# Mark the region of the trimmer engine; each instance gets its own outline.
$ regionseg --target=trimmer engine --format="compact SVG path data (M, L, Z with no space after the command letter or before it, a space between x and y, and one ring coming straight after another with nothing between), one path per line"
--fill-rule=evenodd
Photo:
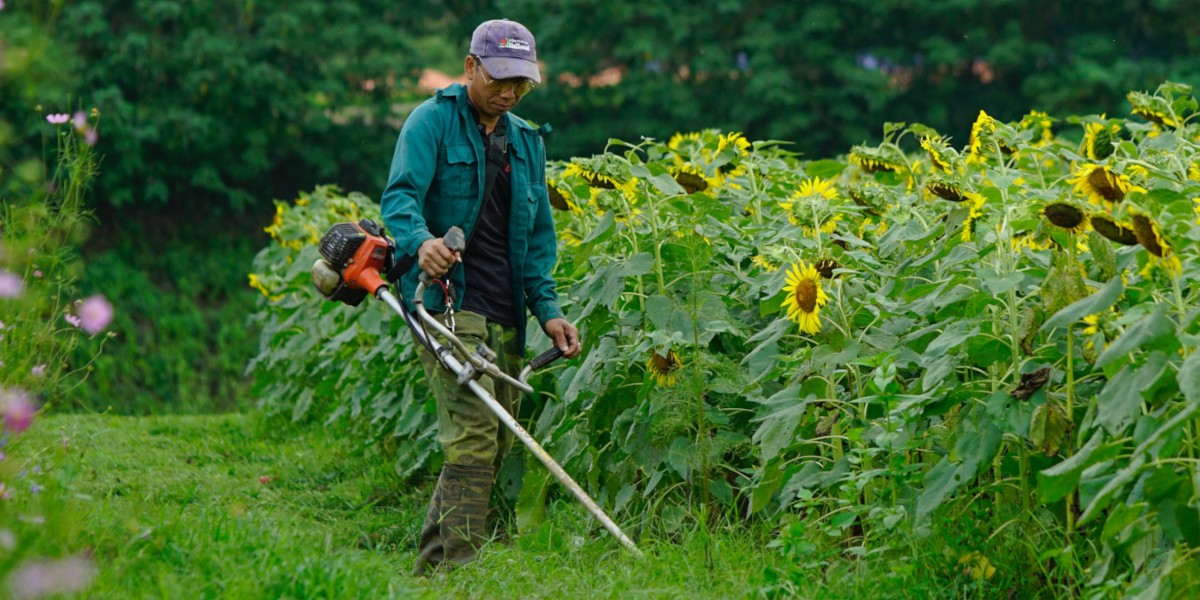
M318 250L323 258L316 261L312 268L312 276L315 287L329 300L338 301L356 307L367 294L376 295L379 289L387 285L380 276L393 266L395 245L373 221L364 219L357 223L346 222L334 224L318 243Z

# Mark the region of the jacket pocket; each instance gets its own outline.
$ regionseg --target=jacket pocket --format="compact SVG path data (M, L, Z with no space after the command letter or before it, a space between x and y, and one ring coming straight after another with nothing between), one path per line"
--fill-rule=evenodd
M477 174L476 159L473 146L469 144L447 145L445 156L445 163L440 166L438 178L439 186L444 197L457 203L466 203L474 200Z

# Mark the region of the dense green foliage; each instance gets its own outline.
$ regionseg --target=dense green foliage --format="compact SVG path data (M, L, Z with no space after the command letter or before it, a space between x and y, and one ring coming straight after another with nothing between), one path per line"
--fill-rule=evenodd
M1136 117L1059 120L1037 112L1007 125L979 112L968 146L956 148L926 125L888 124L880 145L855 146L845 158L803 162L774 146L710 132L676 136L668 143L614 144L608 153L559 165L552 183L559 207L560 261L556 271L569 317L580 325L587 343L583 357L556 371L527 419L529 429L600 502L643 537L665 536L721 518L779 520L778 548L794 563L770 575L783 591L850 554L907 570L906 550L924 544L946 552L985 589L1061 595L1123 593L1171 596L1200 581L1193 555L1200 543L1197 333L1200 170L1196 102L1187 86L1167 84L1154 94L1130 93ZM294 414L335 412L400 445L402 474L428 454L429 407L398 319L381 319L382 306L330 307L307 282L316 232L333 220L371 213L375 206L329 197L279 211L276 242L260 253L255 277L264 287L264 335L258 367L265 407ZM517 514L535 524L550 481L537 470L526 473ZM933 522L961 533L951 538L934 535Z
M1200 44L1193 4L1184 0L1141 2L1041 2L1032 0L915 2L896 0L809 1L687 0L636 3L595 0L498 0L505 14L525 22L536 35L550 82L523 102L521 110L540 122L551 122L559 132L547 149L556 158L591 154L609 137L635 141L646 135L663 139L675 132L714 127L745 132L750 138L787 140L809 156L829 156L852 144L879 140L875 124L888 121L922 121L963 143L975 111L983 109L1003 120L1016 120L1030 108L1060 114L1114 111L1127 89L1150 89L1165 79L1194 81L1200 78ZM570 78L583 83L608 68L620 72L619 85L567 85Z
M74 70L63 64L59 70L70 74L71 88L101 109L106 121L104 151L109 157L98 190L101 202L114 205L145 204L245 206L329 179L365 187L377 186L395 138L389 132L403 115L399 103L412 100L412 84L422 65L442 63L447 48L435 34L424 32L441 11L425 12L391 2L190 2L170 0L119 3L82 0L62 3L62 15L54 25L55 35L82 58ZM38 89L37 102L59 101L54 89ZM28 104L7 106L5 112L26 109ZM19 2L7 12L22 10Z

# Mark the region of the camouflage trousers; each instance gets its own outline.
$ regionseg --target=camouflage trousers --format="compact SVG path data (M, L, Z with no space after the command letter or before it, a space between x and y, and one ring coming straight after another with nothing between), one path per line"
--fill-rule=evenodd
M439 440L445 454L445 462L462 465L499 467L514 441L514 436L468 387L458 385L456 375L448 370L441 368L430 353L422 348L420 357L428 382L437 401ZM455 335L472 351L481 344L491 349L497 356L495 362L502 370L515 378L522 367L522 355L516 330L487 320L478 313L463 311L456 314ZM519 408L520 391L508 385L494 383L490 377L484 376L477 381L512 415Z
M420 353L427 380L437 401L439 440L445 455L444 465L433 494L418 543L418 559L413 573L424 574L427 568L443 564L464 564L474 559L478 549L486 540L486 522L495 474L513 443L514 436L468 387L458 385L456 375L440 367L432 355L423 348ZM516 330L486 320L483 316L472 312L461 312L456 315L455 333L471 351L482 343L496 353L496 365L514 377L519 373L521 359ZM520 392L508 385L496 384L486 375L478 381L511 415L519 408Z

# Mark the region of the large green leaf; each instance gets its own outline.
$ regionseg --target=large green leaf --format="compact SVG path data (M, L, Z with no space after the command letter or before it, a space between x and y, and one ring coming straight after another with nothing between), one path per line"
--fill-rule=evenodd
M1094 294L1074 302L1054 314L1041 326L1040 331L1049 331L1055 328L1066 326L1080 320L1086 316L1106 310L1119 299L1124 291L1124 285L1120 277L1115 277Z
M1099 357L1096 362L1096 366L1102 368L1119 360L1128 359L1134 350L1152 345L1156 342L1172 335L1176 329L1175 324L1166 316L1167 304L1159 304L1153 312L1147 315L1131 326L1115 340L1108 347Z

